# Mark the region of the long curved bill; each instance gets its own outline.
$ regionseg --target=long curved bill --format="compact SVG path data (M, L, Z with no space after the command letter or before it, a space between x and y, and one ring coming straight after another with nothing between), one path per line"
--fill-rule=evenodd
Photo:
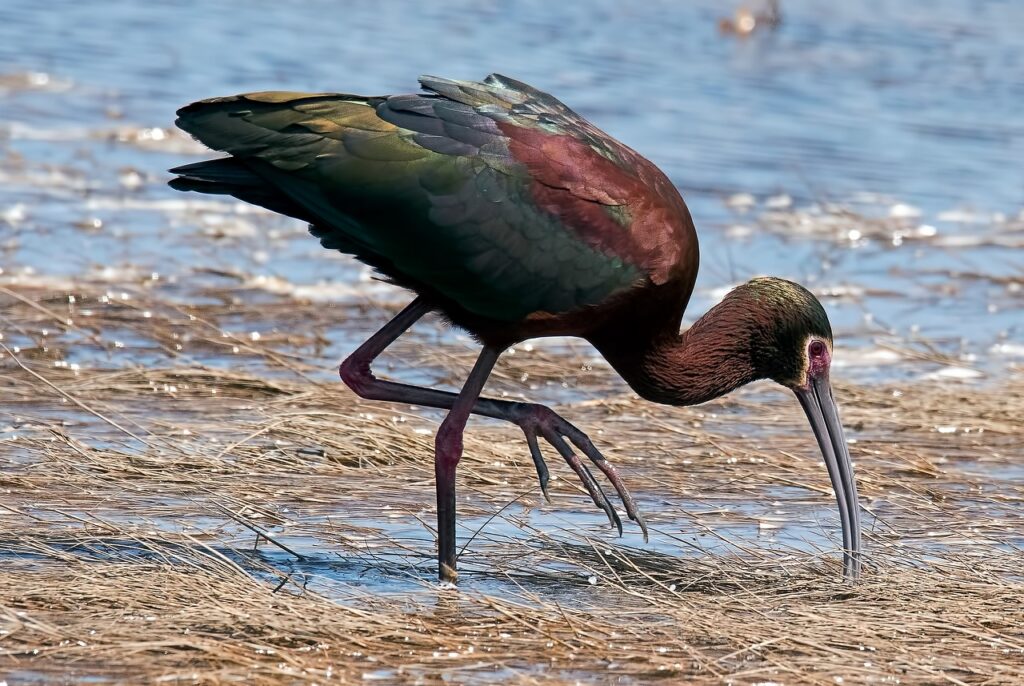
M809 381L809 388L795 391L811 425L824 459L837 500L842 528L844 555L844 577L852 579L858 577L861 567L861 536L858 495L850 457L831 387L827 375Z

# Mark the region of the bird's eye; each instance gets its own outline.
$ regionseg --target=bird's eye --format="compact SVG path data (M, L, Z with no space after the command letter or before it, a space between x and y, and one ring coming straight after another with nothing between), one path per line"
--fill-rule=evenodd
M808 348L808 353L811 358L818 358L823 356L826 352L826 346L821 340L816 340L811 342Z

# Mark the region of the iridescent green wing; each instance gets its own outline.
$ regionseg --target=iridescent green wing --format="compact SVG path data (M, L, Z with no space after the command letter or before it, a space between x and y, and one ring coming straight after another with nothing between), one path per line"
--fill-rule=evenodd
M274 210L291 202L296 209L288 213L308 219L324 245L357 255L400 283L444 296L472 313L510 322L537 312L558 313L596 304L647 279L644 269L616 241L596 240L560 209L584 203L614 220L616 232L626 234L614 199L580 189L542 183L531 165L517 159L510 149L512 124L494 117L501 107L486 103L475 105L439 95L411 95L371 98L339 94L307 94L271 92L208 100L188 106L179 111L178 125L210 147L231 154L268 186L260 192L284 196ZM558 180L557 168L545 175Z

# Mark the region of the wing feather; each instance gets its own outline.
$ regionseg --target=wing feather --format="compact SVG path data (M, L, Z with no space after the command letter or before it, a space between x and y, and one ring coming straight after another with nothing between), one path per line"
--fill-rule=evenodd
M634 215L633 211L613 215L600 208L629 205L629 149L613 141L552 97L506 77L492 76L480 84L425 77L421 81L428 94L369 97L342 94L260 93L197 102L180 110L177 124L209 147L231 154L280 194L299 207L324 246L351 252L402 284L444 296L470 312L493 319L516 321L537 312L560 313L599 303L610 296L649 281L652 274L636 251L628 224L615 219ZM595 238L595 220L616 236ZM580 178L586 170L596 171L596 178ZM210 190L211 184L195 184L207 192L233 192Z

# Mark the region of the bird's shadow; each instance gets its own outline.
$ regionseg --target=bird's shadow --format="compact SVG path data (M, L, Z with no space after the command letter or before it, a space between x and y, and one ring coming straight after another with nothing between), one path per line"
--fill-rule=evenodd
M19 562L29 568L57 562L114 565L155 565L186 568L222 569L225 561L280 593L312 593L340 599L355 595L385 593L394 594L460 590L468 593L521 598L525 595L567 603L591 601L596 594L642 596L658 604L694 594L712 596L752 593L759 595L787 594L799 588L814 586L819 593L834 584L833 598L845 597L852 589L840 580L836 567L812 557L782 566L765 560L718 556L684 557L629 547L598 547L559 541L555 557L548 546L538 543L512 566L505 560L490 560L485 556L461 562L458 587L436 581L436 559L428 553L368 554L352 551L297 555L274 547L210 546L195 542L169 541L154 537L53 536L28 542L15 536L0 540L0 564Z

